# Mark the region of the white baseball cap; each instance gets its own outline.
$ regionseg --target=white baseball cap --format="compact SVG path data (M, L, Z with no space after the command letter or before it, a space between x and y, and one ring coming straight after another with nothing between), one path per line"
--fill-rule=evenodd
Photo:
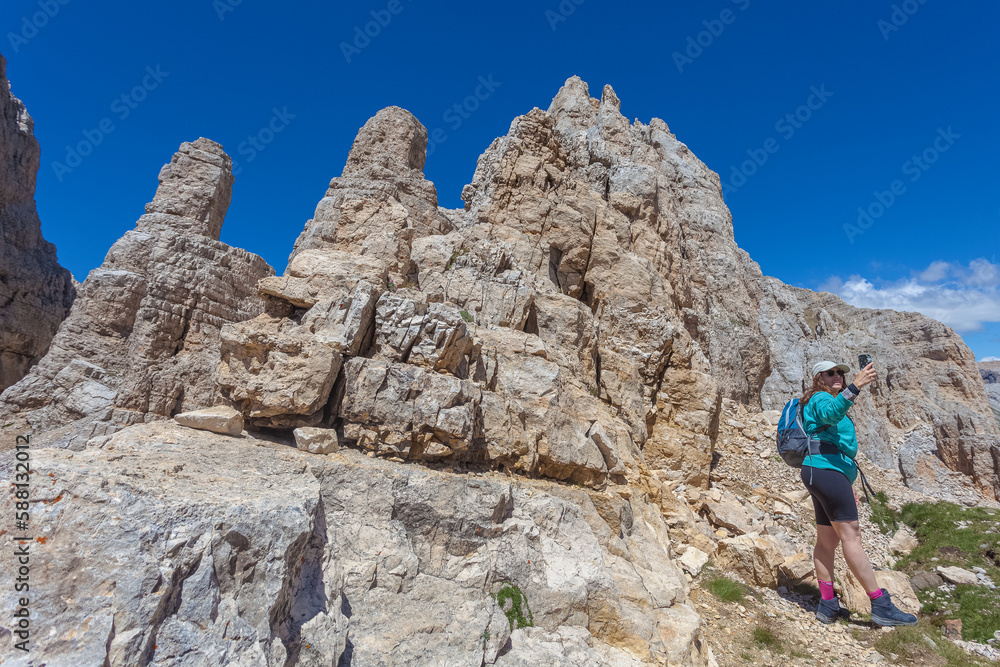
M821 361L812 366L812 376L815 376L820 373L836 368L846 373L851 370L849 366L845 364L837 364L831 361Z

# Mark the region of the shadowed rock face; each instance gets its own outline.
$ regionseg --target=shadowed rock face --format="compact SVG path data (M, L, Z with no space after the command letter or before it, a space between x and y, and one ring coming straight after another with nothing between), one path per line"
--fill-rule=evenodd
M988 396L990 404L999 420L1000 418L1000 362L995 361L991 362L981 362L977 364Z
M13 96L6 75L6 60L0 54L0 392L20 380L45 352L60 323L68 312L75 295L74 282L69 272L58 265L55 247L43 238L34 200L35 181L40 159L40 148L33 134L33 122L20 100Z
M43 432L38 441L79 448L92 435L113 432L125 425L169 417L180 412L212 406L217 390L212 374L219 356L219 330L224 324L252 317L263 310L263 302L256 294L256 282L274 272L260 257L217 241L232 192L231 160L218 144L203 138L184 144L160 173L158 192L133 230L126 233L109 251L102 266L92 271L81 287L75 305L54 339L48 353L29 375L1 395L0 411L25 413L30 424Z

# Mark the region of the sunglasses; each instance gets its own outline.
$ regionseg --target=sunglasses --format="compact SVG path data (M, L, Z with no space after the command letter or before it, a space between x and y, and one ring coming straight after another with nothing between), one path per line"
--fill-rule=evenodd
M826 376L831 378L837 375L845 376L845 372L841 370L837 369L835 370L829 370L825 372Z

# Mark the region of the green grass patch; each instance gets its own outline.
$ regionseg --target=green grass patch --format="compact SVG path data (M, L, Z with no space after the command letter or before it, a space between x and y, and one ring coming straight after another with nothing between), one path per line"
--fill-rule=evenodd
M985 642L994 636L994 632L1000 628L1000 594L994 589L977 586L960 585L956 587L953 597L958 606L957 614L962 620L962 635L965 640Z
M987 552L1000 550L1000 514L997 510L982 508L967 508L951 503L934 503L906 504L900 512L900 520L912 528L921 544L899 562L900 567L911 564L926 565L932 562L936 565L955 565L965 567L978 565L996 567L997 563L987 556ZM981 549L981 544L987 544L987 549ZM939 561L930 561L937 557Z
M461 309L460 314L464 321L470 323L473 321L473 316L465 309Z
M1000 511L987 508L966 508L955 503L934 503L906 504L899 513L899 521L913 528L920 545L897 563L897 569L910 574L918 570L934 570L937 566L982 567L995 583L1000 583ZM955 618L961 618L963 640L984 642L1000 629L1000 590L977 586L957 586L951 594L932 588L923 590L918 593L923 613L938 621Z
M879 528L883 534L888 534L897 530L899 526L897 512L888 507L888 499L884 491L880 491L869 497L869 503L872 515L872 520Z
M529 627L533 627L533 617L526 597L519 587L513 584L504 584L495 595L496 601L507 617L510 624L510 629Z
M727 602L741 602L746 592L745 587L739 583L721 575L717 575L710 578L702 583L703 587L718 598Z
M942 658L946 667L987 667L995 664L977 656L968 653L943 637L939 628L927 619L921 619L917 626L900 626L887 633L880 632L872 647L884 656L895 655L894 664L939 664Z

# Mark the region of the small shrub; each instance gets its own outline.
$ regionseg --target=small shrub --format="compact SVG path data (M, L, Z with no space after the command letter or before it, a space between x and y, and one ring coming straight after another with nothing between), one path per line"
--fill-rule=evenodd
M533 618L526 597L519 587L513 584L504 584L495 595L496 601L507 617L510 624L510 629L529 627L533 627ZM508 609L507 605L508 601L510 605Z
M740 602L743 598L745 594L745 587L739 583L723 576L716 576L709 579L703 583L703 587L711 593L720 599L727 602Z
M460 314L464 321L470 324L473 320L473 317L466 309L461 309Z

